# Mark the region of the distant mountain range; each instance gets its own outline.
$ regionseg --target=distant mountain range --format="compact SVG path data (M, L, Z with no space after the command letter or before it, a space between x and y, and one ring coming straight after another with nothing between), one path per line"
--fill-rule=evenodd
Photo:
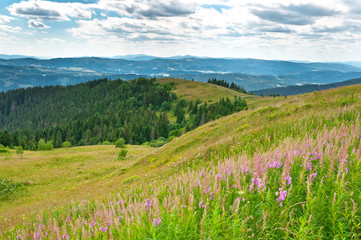
M296 95L310 92L324 90L345 86L359 84L361 84L361 78L356 78L358 79L352 79L345 81L335 83L327 84L308 84L300 86L294 86L280 87L267 89L252 91L256 95L262 95L266 96L273 95L278 95L282 96L286 95Z
M207 58L187 56L177 56L169 58L161 58L145 55L135 55L117 56L110 58L89 57L42 59L18 56L0 55L4 59L0 59L0 91L29 86L58 85L67 85L107 77L112 79L119 78L127 80L136 78L140 76L149 77L176 77L205 82L210 78L224 79L230 82L234 82L250 91L276 87L282 87L292 85L317 84L326 84L361 77L361 67L356 64L300 62L272 60L222 58Z

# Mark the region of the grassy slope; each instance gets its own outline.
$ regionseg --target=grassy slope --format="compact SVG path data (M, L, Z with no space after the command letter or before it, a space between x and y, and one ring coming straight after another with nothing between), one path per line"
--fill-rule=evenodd
M322 123L308 126L307 131L298 132L294 129L289 131L285 131L288 125L313 122L323 117L328 118L343 111L357 112L361 105L361 86L351 86L353 87L342 88L330 91L326 91L315 94L306 94L298 96L285 98L262 98L262 103L259 108L255 103L255 109L234 114L216 121L211 122L184 135L152 153L144 157L139 158L132 167L128 167L131 171L130 175L139 176L139 180L134 183L144 183L152 181L153 177L159 178L176 173L185 166L197 167L201 164L208 164L207 161L217 161L217 159L229 158L242 153L253 155L255 148L262 152L281 144L287 139L292 138L296 139L301 138L308 134L312 134L319 131L323 127ZM272 139L272 133L277 136L276 140ZM126 184L123 188L131 187L132 185ZM190 165L182 163L191 163Z
M160 83L165 83L174 82L176 87L174 91L177 95L179 99L183 99L187 101L194 101L199 99L203 102L215 102L222 98L229 98L233 100L234 96L245 98L248 106L252 109L260 105L273 99L269 97L261 97L252 95L244 94L222 86L201 82L190 81L182 79L170 78L164 78L156 80Z
M19 182L30 184L27 188L27 192L16 196L15 201L0 201L0 230L21 220L24 214L31 214L40 210L56 206L72 201L77 201L85 199L96 199L108 195L118 190L118 185L126 179L143 176L148 173L158 169L153 166L144 169L135 164L153 152L161 152L161 149L153 149L140 146L130 146L127 161L117 161L117 153L120 151L111 146L102 146L95 146L77 147L66 149L56 149L52 151L36 152L26 151L21 159L13 150L10 154L0 154L0 176ZM205 83L187 81L180 79L159 79L160 83L172 82L176 83L175 93L188 101L199 99L203 102L216 101L223 97L232 97L240 94L231 90L218 86ZM164 158L161 162L168 161L168 158ZM181 92L187 92L183 96ZM175 117L171 114L170 119Z
M150 153L153 149L141 146L130 146L127 161L121 161L117 160L117 155L120 150L111 145L99 145L97 146L76 147L65 149L55 149L51 151L43 151L37 152L25 151L21 159L13 149L10 154L0 154L0 176L2 176L15 181L28 183L27 192L23 193L16 197L14 201L0 201L0 229L5 225L10 225L19 220L22 215L66 203L70 201L76 201L88 199L101 198L116 190L121 182L128 177L128 167L140 158Z

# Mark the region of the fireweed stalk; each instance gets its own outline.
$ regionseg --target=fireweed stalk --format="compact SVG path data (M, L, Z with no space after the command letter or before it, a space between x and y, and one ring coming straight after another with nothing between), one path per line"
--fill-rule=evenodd
M197 169L191 169L165 180L160 180L149 185L137 185L129 193L119 193L117 197L106 202L95 202L83 205L72 205L62 211L45 214L32 222L26 222L14 230L11 236L15 239L90 239L149 238L199 238L228 236L232 238L261 237L267 236L272 239L280 239L289 237L306 238L312 233L312 237L329 238L357 238L359 226L361 185L360 140L359 122L348 126L344 125L320 132L313 136L307 136L302 139L287 139L281 144L269 151L263 152L259 149L252 157L243 154Z

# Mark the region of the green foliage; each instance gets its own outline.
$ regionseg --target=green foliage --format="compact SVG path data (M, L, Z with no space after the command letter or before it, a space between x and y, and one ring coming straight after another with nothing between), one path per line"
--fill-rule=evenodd
M149 142L149 146L154 147L160 147L166 144L167 143L167 139L163 137L158 138L160 139L154 140Z
M128 178L124 180L123 180L122 184L126 184L134 181L139 178L136 176L132 176Z
M62 143L62 147L65 148L69 148L73 145L70 143L72 142L66 141Z
M5 145L0 144L0 153L9 153L10 152L9 149L4 146Z
M164 102L164 109L170 109L171 105L176 98L175 94L171 92L171 86L156 83L154 79L140 78L132 81L100 79L71 86L51 86L12 90L5 93L0 93L0 144L7 146L21 146L25 149L32 149L41 138L47 141L53 141L54 147L60 147L65 139L75 145L87 145L105 141L113 142L122 137L130 144L141 143L152 140L152 129L159 125L156 134L166 137L168 136L167 127L161 124L165 122L163 115L157 114ZM2 130L6 128L12 131Z
M126 158L128 151L126 148L122 148L118 154L118 160L122 160L126 159Z
M16 154L19 154L21 157L23 155L24 151L22 147L23 146L19 146L17 147L16 148Z
M46 151L53 150L54 147L52 141L45 142L45 140L44 139L40 139L38 143L38 150L41 151Z
M115 147L118 148L124 148L125 146L125 140L123 138L119 138L115 143Z
M4 200L8 199L25 187L22 184L14 182L15 181L10 180L0 177L0 200Z
M101 146L102 145L112 145L112 143L106 140L107 141L102 142Z
M211 78L213 79L208 79L208 83L210 83L218 85L232 89L242 93L247 93L245 89L242 87L232 82L230 85L227 81L223 80L218 80L215 78Z
M187 130L193 129L210 121L246 108L246 102L242 98L237 98L233 101L229 99L223 99L212 104L206 103L202 104L200 99L189 104L190 115L188 119L185 112L187 102L183 99L177 100L177 96L171 91L175 88L175 84L157 84L154 79L139 78L131 81L101 79L85 83L81 83L74 86L51 86L12 90L5 93L0 93L0 144L7 146L21 146L25 149L36 150L39 140L52 141L54 148L62 147L62 142L67 141L76 146L92 145L115 142L118 138L123 138L126 143L135 145L152 141L161 137L168 138L172 125L176 123L183 127L188 126ZM176 119L173 123L168 119L169 112L173 113ZM11 131L2 130L6 128Z

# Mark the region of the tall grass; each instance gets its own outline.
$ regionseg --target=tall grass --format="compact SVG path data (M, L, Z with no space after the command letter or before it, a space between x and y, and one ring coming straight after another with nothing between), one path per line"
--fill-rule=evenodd
M14 239L187 239L285 239L289 238L302 239L358 239L360 234L361 174L360 117L357 111L345 109L342 113L332 112L329 117L319 118L310 117L303 120L285 123L277 127L273 126L266 127L254 137L254 142L248 135L238 141L250 140L249 145L242 144L225 154L222 147L213 149L213 154L207 154L211 163L193 167L169 178L155 180L150 184L137 184L129 192L121 192L115 197L106 201L96 201L84 204L72 204L56 211L51 211L26 222L7 234Z

